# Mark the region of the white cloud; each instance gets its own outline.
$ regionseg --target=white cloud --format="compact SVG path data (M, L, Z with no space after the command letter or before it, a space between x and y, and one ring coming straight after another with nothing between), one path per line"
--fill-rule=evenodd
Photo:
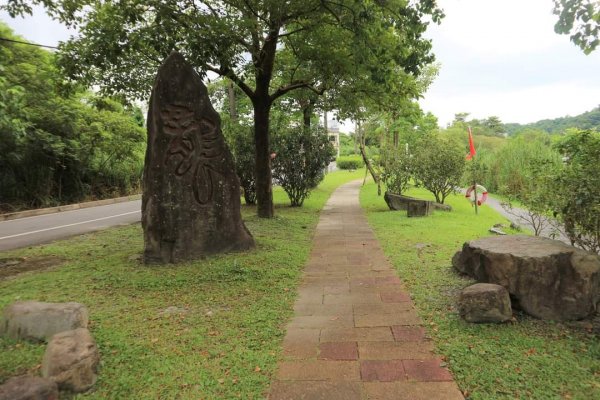
M455 113L463 111L470 113L470 117L480 119L486 118L493 115L499 116L503 122L514 122L523 123L569 115L577 115L598 105L600 99L596 88L585 87L575 83L559 83L507 91L500 89L494 91L459 93L429 99L421 104L425 110L443 110L436 112L442 126L453 120Z
M454 56L478 57L493 60L503 57L522 54L526 52L539 52L565 41L565 40L552 32L556 17L552 13L552 0L505 0L501 1L483 0L441 0L440 5L445 10L447 17L443 20L442 25L431 30L430 35L436 40L442 40L460 52Z
M445 126L457 112L470 112L473 117L480 118L496 115L504 122L531 122L544 118L554 118L568 114L575 115L596 107L600 101L600 50L587 57L570 42L568 37L554 33L553 27L557 17L552 14L552 0L443 0L439 2L446 12L446 17L440 26L433 27L428 34L433 40L434 52L442 67L439 76L421 102L422 107L438 116L440 125Z
M57 46L58 42L68 40L70 36L75 34L76 30L71 30L60 23L50 18L45 12L43 7L39 6L33 6L33 16L18 17L13 19L5 12L0 12L0 20L8 24L15 33L23 37L27 40L34 43L51 46Z

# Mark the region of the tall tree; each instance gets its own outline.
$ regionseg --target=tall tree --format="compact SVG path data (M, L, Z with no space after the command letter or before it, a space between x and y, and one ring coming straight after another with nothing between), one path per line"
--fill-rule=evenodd
M65 23L79 27L80 36L61 46L62 64L70 76L89 84L97 84L107 90L145 99L150 91L150 83L158 65L172 50L179 50L202 73L212 71L233 81L250 99L253 105L256 161L258 216L273 217L269 136L269 116L273 102L294 89L305 88L321 93L324 87L352 78L357 73L368 75L373 86L385 86L389 78L398 67L407 74L419 75L422 67L433 60L430 41L421 37L427 26L426 17L438 22L442 16L434 0L411 2L403 0L372 1L365 0L126 0L117 2L92 0L12 0L3 7L13 16L31 12L30 4L43 4L52 15ZM274 85L273 78L279 59L278 54L285 49L290 49L295 63L284 63L289 66L288 81ZM308 65L314 75L297 77L294 72Z
M111 196L127 193L138 186L143 161L144 133L137 109L126 105L116 99L103 98L84 91L79 87L66 85L55 65L55 55L48 51L17 43L4 42L0 47L0 209L40 207L79 201L85 198ZM0 37L21 42L25 39L15 35L5 24L0 22Z
M558 15L559 19L555 25L555 31L560 34L569 34L571 41L581 48L585 54L590 54L600 43L600 2L597 0L554 0L554 14Z

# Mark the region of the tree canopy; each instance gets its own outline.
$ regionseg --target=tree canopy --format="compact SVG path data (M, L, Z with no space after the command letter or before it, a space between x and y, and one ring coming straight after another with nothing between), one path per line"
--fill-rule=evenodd
M600 43L600 2L592 0L554 0L554 14L558 15L559 19L555 25L555 32L562 34L569 34L571 41L581 48L585 54L591 53Z
M144 138L143 121L139 109L125 105L117 99L100 97L75 86L67 85L55 66L53 53L30 46L8 42L0 46L0 193L0 209L9 210L22 207L37 207L77 201L87 198L128 194L131 189L138 187L141 173ZM15 40L22 40L5 25L0 22L0 36Z
M253 105L256 154L257 199L259 217L273 216L269 139L269 112L274 101L294 90L303 88L321 94L328 90L337 90L338 98L357 99L364 97L364 92L393 93L403 96L414 96L414 79L433 58L430 41L422 37L429 20L439 21L442 15L434 0L411 2L403 0L370 1L366 0L207 0L190 2L186 0L130 0L117 2L90 0L13 0L4 7L14 16L31 12L30 4L43 4L51 15L68 24L79 27L80 35L61 46L61 64L71 77L85 83L98 85L110 93L119 93L138 98L147 98L157 66L172 50L178 50L203 74L211 71L231 80L249 97Z

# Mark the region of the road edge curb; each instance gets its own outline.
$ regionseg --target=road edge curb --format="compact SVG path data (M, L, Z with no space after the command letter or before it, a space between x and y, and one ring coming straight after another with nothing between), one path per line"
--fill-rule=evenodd
M78 203L47 208L35 209L10 213L0 214L0 222L5 221L23 218L43 215L56 213L64 211L70 211L74 210L119 203L141 199L141 194L133 195L101 200Z

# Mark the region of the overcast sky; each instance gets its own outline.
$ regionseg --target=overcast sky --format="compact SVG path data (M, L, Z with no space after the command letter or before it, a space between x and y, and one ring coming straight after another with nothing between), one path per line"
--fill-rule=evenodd
M556 18L552 13L553 0L439 0L446 14L440 26L432 25L427 36L433 39L434 52L441 65L440 74L421 102L422 108L436 115L441 126L445 126L459 112L469 112L473 118L484 118L495 115L505 122L525 123L568 115L576 115L600 105L600 49L587 56L570 42L568 36L555 34L553 28ZM17 33L34 42L53 46L60 40L67 40L70 34L66 29L45 16L43 12L36 12L33 17L12 19L5 14L0 14L0 19L8 23ZM346 129L351 129L351 125L346 124Z
M469 112L473 118L485 118L493 115L497 116L504 122L526 123L548 118L579 114L600 105L600 49L587 56L577 47L570 42L568 36L555 34L553 28L557 18L552 14L553 0L440 0L440 5L444 8L446 15L441 25L432 27L427 35L433 39L434 52L441 65L440 73L421 103L423 109L437 115L441 126L445 126L457 112Z

